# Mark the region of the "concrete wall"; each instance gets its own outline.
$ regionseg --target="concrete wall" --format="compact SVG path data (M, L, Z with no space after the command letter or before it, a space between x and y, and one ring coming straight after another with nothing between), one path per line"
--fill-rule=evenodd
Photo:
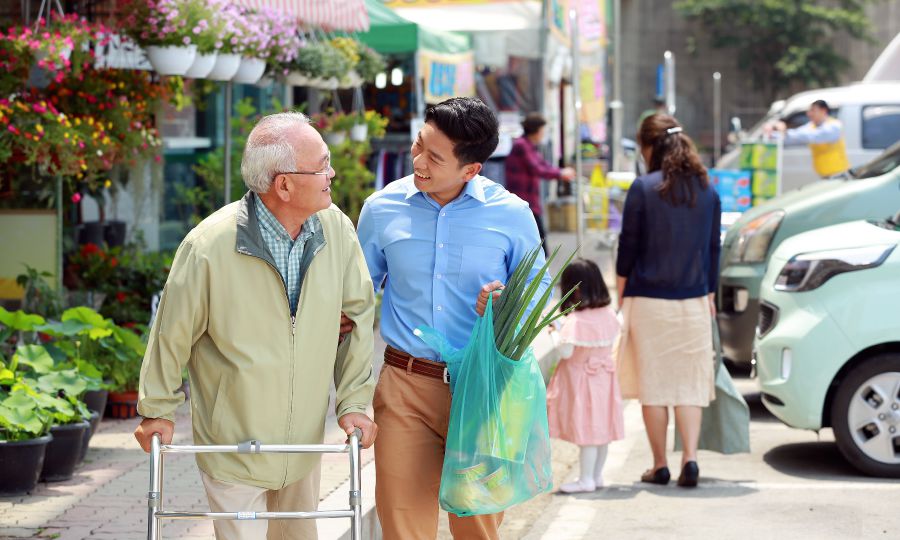
M727 120L733 116L741 117L745 127L752 125L767 111L770 103L745 80L730 52L711 48L702 28L698 23L689 23L676 12L669 0L622 0L622 42L623 54L622 77L624 109L624 136L634 138L637 118L642 110L651 107L656 87L656 66L662 62L664 51L670 50L676 55L676 116L684 123L689 134L702 146L711 146L713 133L712 102L713 93L712 72L719 71L722 75L722 97L723 137L727 132ZM868 7L867 11L873 24L876 43L871 45L844 36L837 39L837 49L845 52L853 67L839 77L842 84L860 80L881 51L900 30L900 0L884 0ZM794 92L786 92L780 98L788 97Z

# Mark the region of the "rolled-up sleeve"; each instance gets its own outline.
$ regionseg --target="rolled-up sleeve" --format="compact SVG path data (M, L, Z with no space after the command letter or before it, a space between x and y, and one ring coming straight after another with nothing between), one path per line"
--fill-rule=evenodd
M622 227L619 239L618 251L616 263L616 272L618 276L629 278L639 252L639 246L644 205L642 185L640 180L635 180L627 193L622 215Z
M173 421L176 409L184 402L185 397L182 391L182 373L189 360L193 346L207 329L209 300L209 269L208 260L199 254L191 241L185 240L178 249L170 271L150 334L140 373L138 411L144 418L160 418Z
M375 385L372 362L374 343L374 322L375 306L374 289L362 250L352 224L348 218L344 217L343 232L343 240L347 258L344 269L343 284L342 310L354 323L354 328L341 345L336 360L334 372L334 380L336 391L336 406L335 411L338 418L348 413L355 412L365 413L368 406L372 399Z

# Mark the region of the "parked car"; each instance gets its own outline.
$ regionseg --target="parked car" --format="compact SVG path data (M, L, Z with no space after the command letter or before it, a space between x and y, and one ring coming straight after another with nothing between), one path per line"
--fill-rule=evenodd
M897 143L872 162L851 172L851 180L822 180L776 198L746 212L729 228L725 236L720 261L720 278L717 298L719 328L725 357L739 365L750 366L753 336L759 310L759 289L769 255L786 239L796 234L829 225L862 219L880 219L893 214L900 206L900 143Z
M764 406L785 424L796 428L816 430L832 426L840 452L856 468L870 475L900 478L900 278L900 211L892 219L851 222L815 230L788 238L775 250L763 281L760 312L754 353L757 360L758 380Z
M879 83L859 83L847 86L807 91L773 103L765 118L744 135L744 139L759 140L763 139L763 126L770 121L783 120L791 129L808 123L807 110L815 100L825 100L831 109L831 115L842 122L848 159L852 167L860 166L872 160L900 139L900 82ZM819 181L819 177L813 169L811 153L807 145L795 146L784 146L782 154L782 193ZM740 146L721 156L716 166L722 169L739 169Z

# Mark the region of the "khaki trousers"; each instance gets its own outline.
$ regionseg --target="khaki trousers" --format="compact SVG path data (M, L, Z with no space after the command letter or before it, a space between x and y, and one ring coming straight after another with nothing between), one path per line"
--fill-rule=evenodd
M213 478L201 471L201 476L212 512L225 512L248 511L260 512L315 511L318 505L321 470L317 465L308 476L279 490L272 490L247 485L228 483ZM214 520L216 540L317 540L317 529L315 520L304 519L300 520Z
M442 380L421 375L384 364L374 395L374 414L379 430L375 445L376 483L376 507L385 540L434 540L437 534L439 511L438 498L451 402L449 387ZM503 516L502 512L497 514L462 517L450 514L449 523L453 538L460 540L498 540L498 532Z

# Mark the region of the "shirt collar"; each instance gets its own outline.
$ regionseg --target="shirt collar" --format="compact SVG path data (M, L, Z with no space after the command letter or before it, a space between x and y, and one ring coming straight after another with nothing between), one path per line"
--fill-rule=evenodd
M266 229L284 241L293 243L296 240L292 239L284 227L265 205L255 193L256 201L255 205L259 222L261 227ZM319 221L314 214L304 223L298 236L297 240L303 240L307 239L315 233L319 225Z
M461 195L466 195L482 203L486 202L483 183L481 175L477 175L467 183ZM406 199L407 200L419 193L421 193L415 184L414 179L411 179L407 187Z

